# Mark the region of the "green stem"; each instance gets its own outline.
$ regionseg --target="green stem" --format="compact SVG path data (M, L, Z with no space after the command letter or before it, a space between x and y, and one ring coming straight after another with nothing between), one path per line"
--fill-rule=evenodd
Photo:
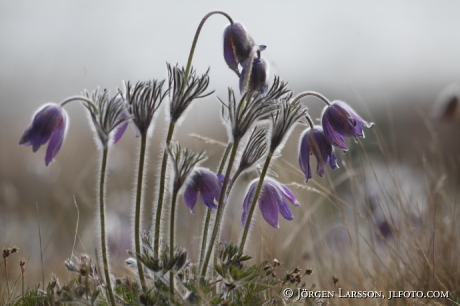
M257 204L259 194L267 171L272 158L273 154L274 151L269 151L267 158L263 167L262 173L261 173L254 197L251 204L247 219L245 224L244 229L239 248L239 253L237 253L241 256L243 252L248 233L250 225L256 204Z
M229 185L226 192L228 197L228 195L229 195L235 182L238 178L240 174L241 174L243 170L240 168L238 168L238 169L233 176L229 183ZM219 232L219 239L217 239L214 247L217 248L219 243L220 238L222 234L222 227L220 227ZM218 256L217 252L214 252L214 263L216 266L217 262L217 256Z
M161 228L161 217L163 202L164 193L166 177L166 173L168 160L168 154L166 148L169 147L174 132L175 126L175 122L171 122L169 126L168 132L166 140L166 146L164 150L160 179L158 202L155 219L154 238L154 257L159 259L160 230Z
M206 245L209 227L209 225L211 218L212 214L212 210L211 208L207 208L206 213L205 222L203 227L203 231L202 238L200 255L199 264L199 269L203 268L202 267L203 262L205 253L206 253Z
M141 146L140 150L139 163L137 183L136 204L135 209L135 222L134 226L135 244L135 248L136 256L141 256L140 237L140 217L142 202L143 179L143 175L145 155L146 148L147 142L147 136L145 133L141 135ZM143 269L142 264L138 258L137 263L139 277L142 289L145 292L147 289Z
M204 16L199 25L196 31L194 39L190 50L186 68L184 76L185 82L183 83L186 83L191 69L191 65L194 53L197 43L199 35L204 24L208 18L212 15L216 14L220 14L224 16L229 20L232 25L233 21L231 17L225 12L217 10L208 13Z
M175 219L176 203L178 192L174 190L172 197L171 207L170 224L170 257L169 255L170 260L173 260L174 256L174 249L175 227ZM174 297L174 271L173 267L171 267L169 280L170 282L170 288L169 286L171 299Z
M217 174L221 174L224 169L224 167L226 163L228 156L232 148L233 144L232 142L229 142L225 150L221 161L218 169Z
M199 264L199 269L201 270L205 253L206 249L206 245L210 221L213 210L209 208L208 207L206 214L203 230L201 248ZM228 156L233 145L233 143L229 142L231 143L228 143L222 158L218 169L217 174L221 174L226 163Z
M112 289L109 270L107 250L107 244L105 230L105 183L106 173L108 154L108 148L104 146L102 158L100 177L99 194L99 213L100 217L101 237L101 242L103 262L103 267L106 280L106 286L111 306L116 306Z
M210 242L209 241L208 247L202 269L201 275L204 277L206 274L207 268L211 255L217 235L220 231L220 225L222 218L225 206L226 191L228 185L229 179L235 158L239 143L239 140L235 140L232 149L228 164L227 169L221 191L217 210L216 217Z

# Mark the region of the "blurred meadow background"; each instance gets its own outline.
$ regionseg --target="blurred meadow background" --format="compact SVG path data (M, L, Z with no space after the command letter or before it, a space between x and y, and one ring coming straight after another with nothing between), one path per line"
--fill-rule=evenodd
M460 84L460 1L289 1L285 2L243 1L220 2L90 1L42 1L0 2L0 245L7 247L18 246L21 251L10 258L10 278L19 276L19 257L27 260L26 284L30 286L42 280L37 215L39 205L45 279L54 271L64 282L67 275L63 262L71 256L79 208L78 234L74 253L94 255L97 244L96 209L96 184L99 156L84 108L72 102L67 108L70 124L66 139L55 161L47 168L44 162L45 146L33 155L31 148L17 145L36 108L47 102L59 102L86 89L106 88L114 92L123 82L167 78L166 63L185 65L196 28L204 14L213 9L224 10L243 24L258 44L268 45L263 55L270 65L270 72L289 82L294 94L307 90L320 92L331 100L344 100L358 111L364 119L377 123L358 144L349 141L349 153L337 152L340 168L332 172L328 167L323 179L315 175L306 185L297 163L299 137L305 126L297 126L272 169L297 195L302 207L293 209L294 221L280 221L280 229L273 229L258 215L247 252L258 260L278 258L286 269L311 267L316 272L306 280L322 290L333 290L332 276L336 274L342 287L351 290L448 290L460 296L460 266L457 255L460 250L459 199L460 142L454 102L450 104L450 115L439 118L444 106L460 93L452 84ZM195 134L226 144L228 135L221 121L221 105L217 98L227 100L227 87L238 88L238 79L223 60L222 37L227 20L221 16L212 16L202 29L192 66L201 74L210 67L210 89L216 91L211 97L194 102L175 135L181 144L197 151L205 149L209 158L203 165L215 171L224 147L218 143L210 143L191 135ZM111 148L107 196L107 228L113 272L119 276L131 273L124 265L127 249L131 249L134 176L139 145L131 125L121 141ZM165 136L164 104L150 141L145 199L144 230L149 228L158 164ZM204 205L198 204L192 216L181 200L178 205L178 245L186 247L192 260L197 260ZM235 187L226 212L223 239L237 242L241 231L242 200L248 182L257 175L253 172L243 176ZM313 118L319 118L324 104L310 97L304 101Z

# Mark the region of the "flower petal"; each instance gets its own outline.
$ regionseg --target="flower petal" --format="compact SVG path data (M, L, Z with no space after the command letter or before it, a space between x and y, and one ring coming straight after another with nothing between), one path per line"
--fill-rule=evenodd
M294 219L294 217L290 209L288 204L284 198L283 200L280 204L279 202L279 211L282 216L287 220L289 220L289 221Z
M261 192L259 199L259 207L263 217L268 224L275 228L279 228L279 205L282 205L283 199L281 194L278 189L269 183L264 183Z
M312 177L312 174L310 164L310 152L309 147L308 140L310 129L308 129L302 134L301 139L299 151L299 160L298 158L300 168L303 173L304 173L305 177L305 183L307 183L309 179L313 178Z
M185 190L184 195L184 201L185 205L189 208L191 213L194 214L194 210L193 210L195 206L196 205L198 192L195 189L193 184L188 184Z
M116 128L113 140L113 143L116 144L121 138L125 132L127 128L128 124L128 121L125 122L121 124Z
M295 194L285 185L278 182L277 181L277 186L279 190L282 194L285 197L295 206L300 206L300 204L296 198Z
M67 128L67 116L66 112L62 109L62 116L57 126L50 137L47 149L45 159L45 163L47 167L55 157L59 151L63 142Z
M267 93L268 89L268 67L267 63L264 59L260 58L254 58L251 74L249 82L249 91L255 91L261 94ZM241 94L244 89L244 84L247 68L243 68L239 81L239 87Z
M242 226L245 226L247 219L250 207L252 203L255 193L256 188L258 183L258 179L254 180L250 183L250 186L246 194L245 198L243 202L243 213L241 218Z
M323 110L322 121L322 125L324 134L329 142L333 145L339 148L344 152L348 151L348 148L342 135L335 130L330 121L331 121L330 114L328 110L331 107L326 107L324 111Z

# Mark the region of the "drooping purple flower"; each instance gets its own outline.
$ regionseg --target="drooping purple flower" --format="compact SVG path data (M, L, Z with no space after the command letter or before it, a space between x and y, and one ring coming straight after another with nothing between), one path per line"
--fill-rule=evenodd
M267 63L264 59L260 58L254 58L251 75L249 82L249 91L253 91L257 92L261 94L265 94L268 90L268 67ZM243 93L244 87L244 82L247 68L243 68L239 81L239 88L241 93Z
M266 177L263 183L258 199L259 207L263 217L272 227L279 228L279 213L287 220L292 220L294 217L290 209L286 199L295 206L299 206L300 204L297 200L293 192L289 188L273 179L268 177ZM251 203L252 203L259 180L260 179L255 179L250 184L250 186L243 203L243 212L241 220L243 227L246 223L247 219Z
M325 136L331 144L338 147L344 151L349 150L345 142L344 137L354 137L356 142L358 136L365 138L364 137L363 126L370 129L374 124L363 120L349 105L341 101L335 101L324 109L322 116L322 124Z
M35 114L31 126L28 127L21 138L19 144L27 146L32 146L33 152L36 152L41 146L48 142L48 145L45 158L45 163L47 167L59 151L64 140L67 127L67 114L61 106L53 103L44 104Z
M221 175L217 175L208 169L199 167L195 169L191 175L189 180L186 186L184 194L184 201L186 205L190 210L191 213L194 213L194 208L196 204L197 200L198 193L200 192L203 203L210 208L217 208L217 206L214 202L214 200L218 201L220 196L222 185Z
M224 58L228 66L239 75L238 64L244 66L251 53L251 51L255 44L253 39L247 32L243 25L238 22L236 22L227 26L224 32Z
M324 134L323 129L319 126L314 126L313 128L309 128L302 134L300 143L299 154L299 164L302 171L305 175L305 182L312 178L312 174L310 164L310 155L314 155L317 160L317 174L322 177L324 176L324 169L326 164L328 163L332 169L338 168L336 156L333 147Z

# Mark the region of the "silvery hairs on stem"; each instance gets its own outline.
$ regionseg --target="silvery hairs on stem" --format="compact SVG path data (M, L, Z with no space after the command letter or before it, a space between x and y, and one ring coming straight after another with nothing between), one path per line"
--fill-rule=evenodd
M205 152L196 153L187 148L181 148L180 143L176 143L170 145L167 149L169 155L171 159L174 170L173 193L177 193L183 185L194 168L198 163L206 159Z
M275 76L273 84L265 96L253 91L245 92L237 103L234 92L230 87L228 90L228 105L219 99L222 104L222 116L230 131L230 135L233 141L240 140L253 125L257 121L268 117L270 114L278 109L278 100L283 98L285 95L291 96L290 91L287 87L287 83L281 81L279 77Z
M130 116L126 108L123 97L118 93L110 99L108 93L105 89L100 93L98 88L91 94L85 90L84 94L87 98L94 103L95 107L94 107L89 104L84 104L88 110L93 126L103 148L108 148L111 139L115 143L121 138L126 129ZM111 134L114 130L115 132L112 139Z
M300 121L301 118L305 117L307 110L299 101L291 100L291 94L283 98L280 102L280 106L277 111L272 114L272 127L270 143L270 151L273 152L278 149L280 150L284 144L288 137L287 137L292 130L293 126Z
M169 79L169 93L171 97L170 106L170 116L171 122L177 122L193 100L206 97L215 92L213 91L204 94L209 84L209 68L204 75L198 76L197 77L196 72L192 67L186 81L185 78L185 72L184 68L179 68L177 65L172 67L169 63L167 64Z
M165 80L157 81L159 80L151 80L144 82L137 82L134 86L128 81L125 85L125 99L128 106L128 111L132 116L134 124L137 130L136 136L147 134L152 123L155 113L170 90L163 91L163 87Z

